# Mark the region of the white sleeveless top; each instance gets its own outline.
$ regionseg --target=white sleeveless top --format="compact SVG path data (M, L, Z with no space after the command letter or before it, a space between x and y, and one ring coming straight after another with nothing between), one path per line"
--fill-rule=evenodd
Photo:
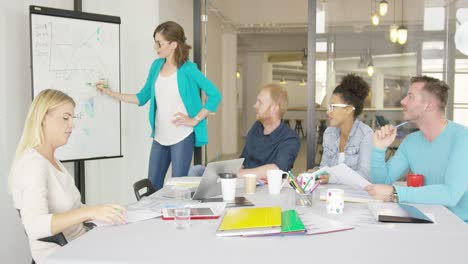
M166 77L159 75L155 83L155 96L157 107L155 122L155 135L154 140L158 142L159 144L167 146L176 144L184 139L193 132L193 128L188 126L181 126L177 127L172 123L175 118L174 116L178 111L187 115L187 111L179 93L177 78L177 71L173 74Z
M344 163L345 155L345 153L344 152L340 152L339 155L338 160L338 164Z

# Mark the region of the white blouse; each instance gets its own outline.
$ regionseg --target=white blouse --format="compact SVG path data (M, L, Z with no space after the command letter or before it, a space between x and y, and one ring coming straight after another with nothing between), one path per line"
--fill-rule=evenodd
M166 146L177 144L193 132L193 128L189 126L181 126L177 127L172 123L175 118L174 116L178 111L187 115L187 111L179 93L177 78L177 71L173 74L165 77L159 75L155 83L155 97L157 108L155 120L155 135L154 139L160 144Z
M344 152L340 152L338 158L338 164L344 163L345 158L345 154Z
M12 196L15 208L20 210L21 214L21 219L29 239L32 256L36 263L41 263L44 257L54 252L59 246L53 243L38 241L38 239L52 235L51 230L51 222L53 213L62 213L82 207L81 198L79 191L75 186L73 177L69 174L64 166L57 160L60 170L58 170L43 156L36 149L29 149L22 154L14 163L9 178L9 189ZM67 240L71 241L85 232L83 224L79 224L70 227L62 232Z

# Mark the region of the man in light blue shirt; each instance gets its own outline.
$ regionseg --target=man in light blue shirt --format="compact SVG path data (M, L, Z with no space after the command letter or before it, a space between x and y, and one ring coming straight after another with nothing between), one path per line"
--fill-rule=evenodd
M459 124L449 121L445 117L445 109L447 101L449 87L442 81L426 76L420 76L411 78L411 85L407 95L401 102L403 109L404 119L414 123L420 131L409 134L400 145L397 152L389 161L385 162L385 149L395 140L397 129L391 125L384 126L374 133L374 145L371 156L371 181L378 184L369 185L366 189L374 198L386 201L409 203L436 204L444 205L464 221L468 223L468 165L467 161L468 153L468 128ZM409 170L418 174L424 174L424 186L418 187L390 186Z

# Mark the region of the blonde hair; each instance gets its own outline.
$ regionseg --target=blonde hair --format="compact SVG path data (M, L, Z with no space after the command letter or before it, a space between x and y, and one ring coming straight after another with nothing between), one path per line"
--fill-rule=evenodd
M16 159L27 149L36 147L43 143L44 137L42 126L42 122L47 112L66 103L70 103L74 106L76 105L73 99L68 95L60 91L51 89L47 89L40 92L34 99L29 109L25 122L23 132L16 151Z
M260 90L264 91L262 90L268 91L273 102L278 105L280 118L282 119L287 110L288 100L288 96L287 92L283 87L279 85L274 83L271 83L266 85Z

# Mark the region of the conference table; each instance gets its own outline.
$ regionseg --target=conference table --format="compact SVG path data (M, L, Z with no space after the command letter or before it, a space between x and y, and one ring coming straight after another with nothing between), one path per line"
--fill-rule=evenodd
M297 210L309 210L318 215L355 226L352 230L315 235L266 236L262 237L218 237L215 233L221 219L203 220L192 220L189 228L184 230L176 229L173 221L169 221L158 218L120 226L99 227L92 230L61 248L44 261L48 264L81 263L178 263L184 264L195 263L282 263L390 263L468 263L468 257L465 252L468 244L468 225L443 206L435 205L414 205L434 220L436 224L419 224L381 223L369 218L370 213L366 203L346 203L343 215L330 215L326 213L325 202L320 201L320 193L331 187L339 187L347 190L348 186L338 186L324 185L315 191L312 207L302 207ZM259 207L280 205L283 210L295 208L295 195L293 189L285 187L279 195L269 195L266 185L258 188L256 193L244 196ZM242 195L242 188L238 188L238 194ZM158 196L160 191L153 195Z

